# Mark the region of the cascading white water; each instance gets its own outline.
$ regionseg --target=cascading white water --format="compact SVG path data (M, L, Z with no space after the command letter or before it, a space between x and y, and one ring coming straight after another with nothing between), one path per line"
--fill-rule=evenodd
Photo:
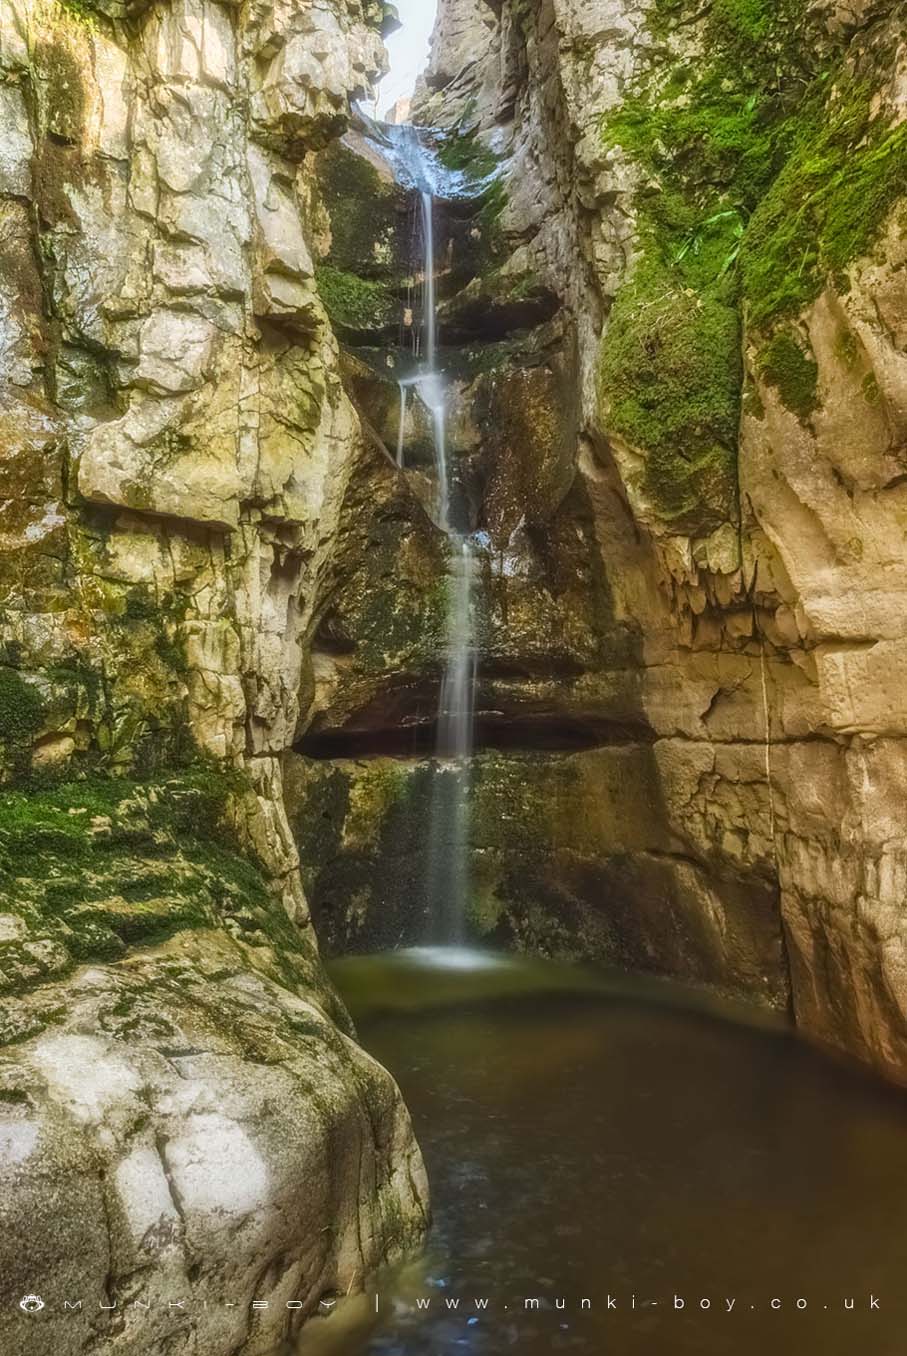
M470 884L471 766L474 742L477 665L473 615L473 597L477 561L468 537L451 534L451 565L448 581L447 656L438 709L436 755L440 765L433 782L429 876L431 912L429 940L436 943L462 944L466 939Z
M470 535L454 512L447 444L448 391L438 363L435 234L436 194L444 192L446 178L452 181L458 176L442 168L414 126L371 127L394 162L401 180L418 190L421 207L421 226L423 294L420 360L416 373L400 382L400 419L397 454L398 464L403 464L407 391L413 385L431 416L437 481L437 521L448 537L450 548L445 666L437 714L436 771L432 785L430 842L428 846L429 942L452 944L464 941L470 890L469 869L471 797L471 758L473 754L477 663L473 608L477 561Z
M453 944L464 942L470 889L469 868L471 796L471 757L473 753L477 664L473 617L473 597L476 561L468 534L459 532L451 521L451 488L447 454L447 393L443 375L438 371L434 233L434 200L430 193L422 193L425 292L424 317L426 374L418 389L432 414L439 489L439 523L448 535L451 551L448 579L447 653L438 709L436 754L441 766L434 779L429 870L430 908L430 942Z
M447 534L451 536L450 513L450 489L447 453L447 404L446 391L442 375L430 369L416 383L420 397L431 415L438 490L437 495L437 513L438 523ZM426 329L433 329L435 324L426 322Z
M425 284L424 311L425 353L426 366L429 373L436 374L436 313L435 280L434 219L434 199L431 192L423 191L421 196L425 268L424 272Z

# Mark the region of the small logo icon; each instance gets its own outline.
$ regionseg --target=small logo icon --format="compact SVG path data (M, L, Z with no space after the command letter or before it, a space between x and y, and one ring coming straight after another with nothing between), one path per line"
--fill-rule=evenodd
M38 1313L45 1307L45 1303L42 1298L36 1295L31 1294L23 1297L19 1303L19 1307L24 1311L31 1314Z
M326 1300L328 1299L322 1299L319 1303L321 1308L328 1311L332 1310L337 1304L337 1299Z

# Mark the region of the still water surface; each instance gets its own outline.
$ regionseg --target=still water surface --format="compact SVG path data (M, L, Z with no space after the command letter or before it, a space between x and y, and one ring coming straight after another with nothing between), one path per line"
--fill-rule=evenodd
M460 953L420 952L340 962L334 976L356 1015L362 1041L395 1075L411 1110L432 1181L434 1224L424 1255L376 1280L381 1312L374 1316L374 1292L307 1326L297 1356L507 1356L581 1356L904 1356L907 1340L907 1098L821 1056L769 1022L757 1027L659 985L619 983L537 962L473 960Z

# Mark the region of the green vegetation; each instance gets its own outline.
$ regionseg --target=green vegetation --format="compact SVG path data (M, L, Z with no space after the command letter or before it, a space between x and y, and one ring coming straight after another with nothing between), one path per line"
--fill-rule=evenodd
M72 17L92 27L97 25L98 17L94 6L90 0L56 0L61 8Z
M907 126L892 128L873 114L870 84L833 54L812 19L805 0L654 0L649 23L655 41L650 68L637 89L603 128L607 144L619 144L647 173L637 197L641 258L632 280L617 298L602 353L601 392L607 426L647 454L644 489L662 517L685 530L708 530L720 505L734 501L737 428L744 383L740 352L744 314L752 335L763 335L758 367L804 422L816 408L817 364L788 330L774 332L816 298L829 276L842 288L847 264L870 248L907 175Z
M892 128L872 113L873 97L870 85L853 74L841 73L833 83L823 81L813 90L802 113L794 146L787 162L753 216L742 256L744 293L752 323L761 328L800 311L818 295L829 277L839 289L846 289L845 267L871 248L896 200L902 195L907 169L907 124Z
M216 925L235 912L254 910L264 919L277 912L260 865L239 853L225 823L230 798L245 791L241 777L212 765L200 764L179 774L143 783L125 779L96 777L27 793L12 791L0 795L0 889L6 907L22 915L33 937L47 938L75 960L117 958L128 946L158 943L181 929ZM4 955L15 975L17 957Z
M759 354L760 371L765 380L777 389L784 404L796 414L805 424L818 405L817 394L818 366L789 332L781 330L775 333Z
M474 232L467 257L460 261L459 273L464 276L483 276L495 268L506 258L507 252L501 229L501 217L508 200L503 178L495 173L500 166L501 158L481 141L475 132L468 127L473 112L471 103L465 110L457 127L448 132L438 147L438 158L445 167L463 175L461 194L476 200L477 209L471 223Z
M642 488L659 515L676 530L707 533L734 514L736 499L736 450L743 384L740 262L752 215L789 152L794 116L812 72L803 67L805 0L717 0L704 12L689 0L656 0L650 23L658 44L652 70L643 87L606 123L605 139L618 143L645 167L650 182L638 197L641 258L632 279L616 299L602 353L601 388L608 426L647 455ZM681 32L686 43L699 17L703 59L673 63L665 50Z
M679 531L711 530L733 515L736 495L734 463L742 372L738 314L721 289L707 289L702 293L677 287L669 267L650 258L642 262L632 283L621 292L611 315L609 341L604 347L599 377L609 402L609 424L632 444L649 451L643 488L662 516Z
M33 739L42 726L44 712L44 701L37 687L25 681L15 669L2 667L0 671L0 745L2 749L2 762L10 767L12 774L17 777L26 774L31 764L31 752Z
M395 321L399 307L389 288L383 283L364 279L328 265L318 267L316 274L318 289L332 323L342 330L355 331L367 331L382 330Z
M438 158L445 167L451 170L460 172L474 185L479 181L486 179L496 170L500 162L500 157L484 144L474 132L464 132L458 129L446 135L438 150Z
M331 224L331 249L325 264L339 271L368 279L389 279L400 272L402 261L398 257L397 232L404 196L399 186L383 178L369 160L337 141L319 155L317 165L318 181Z

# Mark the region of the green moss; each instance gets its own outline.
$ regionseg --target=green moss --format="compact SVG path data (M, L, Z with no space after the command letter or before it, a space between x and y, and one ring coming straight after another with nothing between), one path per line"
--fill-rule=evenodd
M43 98L43 120L47 130L59 142L76 145L83 135L86 109L86 98L83 82L83 72L74 51L65 40L37 43L35 55L36 64L45 76L42 86ZM67 11L88 22L90 17L67 6Z
M150 628L153 652L164 666L176 676L185 677L189 668L180 628L187 610L187 598L178 594L169 596L163 601L157 600L146 586L136 586L128 591L123 618L127 623Z
M847 288L846 268L854 260L868 253L899 196L907 171L907 124L892 127L875 112L872 84L842 69L833 80L818 82L811 92L788 160L751 219L742 255L744 292L752 325L764 328L785 317L796 314L817 297L830 278L841 291Z
M97 26L98 17L91 0L57 0L59 7L72 17L91 27Z
M486 179L499 167L500 157L484 144L473 131L464 133L456 129L447 135L438 147L438 158L446 168L463 174L468 181L474 182Z
M44 703L36 687L22 679L15 670L3 667L0 671L0 737L6 744L15 744L31 738L40 727L44 708Z
M331 248L325 264L341 272L368 279L392 278L400 273L402 267L398 239L400 214L405 197L398 186L382 177L370 161L337 141L318 157L317 173L323 201L331 220Z
M328 265L317 268L316 276L319 293L333 324L343 330L358 332L384 330L397 320L399 306L389 288L383 283L361 278Z
M846 266L871 249L907 178L907 125L894 127L876 112L872 80L843 49L834 54L805 0L714 0L703 8L696 0L655 0L648 20L655 41L648 73L604 128L605 142L618 144L646 170L646 185L637 198L642 259L634 277L617 299L603 347L601 381L604 423L648 455L646 474L648 496L664 517L691 530L714 523L714 508L733 499L735 428L742 401L743 372L737 355L743 314L751 331L764 334L759 369L804 422L816 409L818 369L812 357L785 329L772 333L816 298L829 279L846 289ZM700 43L701 60L689 62L690 42ZM852 338L845 340L849 366L857 357Z
M734 306L715 287L699 293L678 285L675 269L649 255L637 270L633 283L622 290L611 314L608 338L603 347L600 377L609 428L648 454L642 486L648 499L678 531L711 530L734 514L736 497L735 454L739 418L742 371L739 316Z
M618 144L646 170L647 184L637 197L641 262L614 305L602 351L601 388L604 424L647 455L643 488L657 512L676 529L691 533L709 531L736 512L736 448L743 393L741 258L754 212L789 155L795 132L796 112L814 72L805 0L717 0L704 8L693 0L656 0L648 21L656 41L649 73L604 128L605 142ZM689 42L701 42L702 59L689 63Z
M40 791L0 794L0 890L6 906L26 918L31 934L53 940L75 960L114 960L132 946L149 946L187 928L234 926L237 918L247 919L247 928L269 946L275 938L285 951L288 977L295 953L305 949L272 893L259 862L238 850L227 812L232 799L248 791L242 776L204 762L180 773L142 783L130 779L95 777Z
M856 337L848 327L842 326L839 332L834 351L847 369L853 369L858 361L859 353L859 345Z
M764 380L777 389L784 404L806 424L818 406L817 390L818 376L818 365L788 331L778 331L759 353L758 365Z
M129 590L126 599L124 615L128 621L139 622L153 621L160 614L148 588L138 586Z
M3 749L3 762L14 777L22 777L30 768L32 743L42 724L45 710L44 700L36 687L24 680L15 669L3 667L0 671L0 743Z

